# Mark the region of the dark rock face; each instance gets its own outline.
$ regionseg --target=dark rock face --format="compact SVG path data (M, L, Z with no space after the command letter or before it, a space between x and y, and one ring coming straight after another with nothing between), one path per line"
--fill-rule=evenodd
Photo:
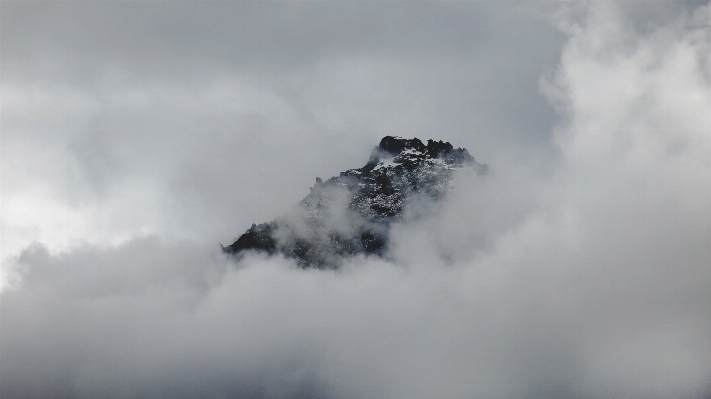
M452 173L457 169L472 168L481 175L486 171L486 166L476 162L466 149L455 148L448 142L428 140L426 146L421 140L386 136L373 151L367 164L361 168L348 170L324 182L318 177L309 194L295 207L285 214L268 223L254 224L232 244L222 248L225 252L239 257L247 251L260 251L271 255L280 253L287 257L296 259L302 267L335 268L347 257L361 254L381 256L387 251L390 224L401 220L405 209L415 200L423 196L432 200L440 200L451 188Z

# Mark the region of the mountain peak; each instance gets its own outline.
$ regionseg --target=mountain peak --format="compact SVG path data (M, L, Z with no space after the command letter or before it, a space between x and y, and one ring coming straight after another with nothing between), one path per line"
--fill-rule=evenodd
M292 209L271 222L253 225L232 244L223 248L225 252L239 257L248 251L257 251L294 258L304 267L334 268L341 264L344 258L360 254L378 256L384 255L388 246L390 225L401 220L405 209L418 197L424 196L436 201L443 197L452 187L452 173L456 170L470 168L482 175L486 170L486 166L476 162L466 149L453 147L449 142L428 140L426 145L417 138L409 139L386 135L374 149L367 164L361 168L348 170L325 181L317 177L315 185L310 188L310 193Z
M469 153L466 149L460 148L455 149L451 143L441 141L428 140L426 146L419 138L407 139L397 136L385 136L373 152L379 152L397 157L418 158L443 159L451 162L448 163L463 163L474 162L474 158Z

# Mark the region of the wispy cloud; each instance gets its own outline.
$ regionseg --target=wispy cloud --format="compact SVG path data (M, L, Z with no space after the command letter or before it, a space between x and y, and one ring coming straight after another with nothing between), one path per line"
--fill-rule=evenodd
M140 5L149 12L143 21L119 4L52 4L65 20L19 3L3 3L3 228L4 264L19 273L21 284L0 294L0 392L2 397L140 397L497 398L702 398L711 391L711 241L711 15L706 4L663 5L594 3L547 8L524 5L411 8L392 5L391 14L347 17L355 6L261 5L221 24L225 4ZM235 265L218 248L255 222L271 220L305 195L314 178L362 165L381 135L392 134L449 140L491 167L488 176L460 173L455 189L425 217L395 226L389 259L354 258L337 271L302 270L284 258L253 255ZM140 70L142 65L173 65L183 54L227 69L165 67L166 75ZM231 40L168 35L212 22ZM361 42L346 35L321 40L315 32L350 30L370 32ZM251 28L257 39L240 31L251 22L288 20L285 28ZM20 25L7 24L8 11L42 28L26 35ZM280 68L256 73L241 63L279 63ZM88 22L109 24L104 36L84 37L78 33L99 31ZM437 34L414 33L418 14ZM224 54L241 42L254 44L253 52ZM483 116L484 111L517 98L522 102ZM491 27L506 17L521 19L517 26ZM535 18L543 15L563 32L558 34ZM542 56L526 46L543 39ZM301 19L322 21L307 30ZM193 8L197 17L178 23ZM498 67L502 75L484 83ZM356 22L373 20L372 29Z

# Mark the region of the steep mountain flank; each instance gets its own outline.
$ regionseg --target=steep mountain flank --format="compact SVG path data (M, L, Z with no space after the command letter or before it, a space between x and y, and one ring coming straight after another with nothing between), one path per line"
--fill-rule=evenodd
M409 204L423 196L436 201L443 197L452 187L452 174L456 169L471 168L482 175L486 170L486 166L476 162L466 149L453 147L449 142L428 140L426 145L418 139L406 139L399 137L385 136L373 151L367 164L361 168L348 170L326 181L316 178L316 184L302 201L287 213L270 222L253 225L232 244L222 248L225 252L239 257L247 251L260 251L270 254L282 254L287 257L297 259L302 267L336 268L345 257L361 254L383 256L388 246L390 225L400 220Z

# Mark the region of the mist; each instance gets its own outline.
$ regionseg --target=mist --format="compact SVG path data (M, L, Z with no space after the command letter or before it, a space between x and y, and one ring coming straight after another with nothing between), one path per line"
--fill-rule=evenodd
M711 396L711 9L708 3L467 3L375 4L378 13L359 3L328 4L312 3L145 3L139 12L119 4L51 3L51 13L34 4L2 2L2 290L0 294L0 397L13 397L478 398L707 398ZM275 219L306 195L315 180L363 165L382 135L450 140L490 167L486 175L461 170L444 200L413 205L407 217L393 225L386 257L351 257L337 270L302 269L292 259L253 253L238 261L223 254L218 244L227 244L251 225Z

